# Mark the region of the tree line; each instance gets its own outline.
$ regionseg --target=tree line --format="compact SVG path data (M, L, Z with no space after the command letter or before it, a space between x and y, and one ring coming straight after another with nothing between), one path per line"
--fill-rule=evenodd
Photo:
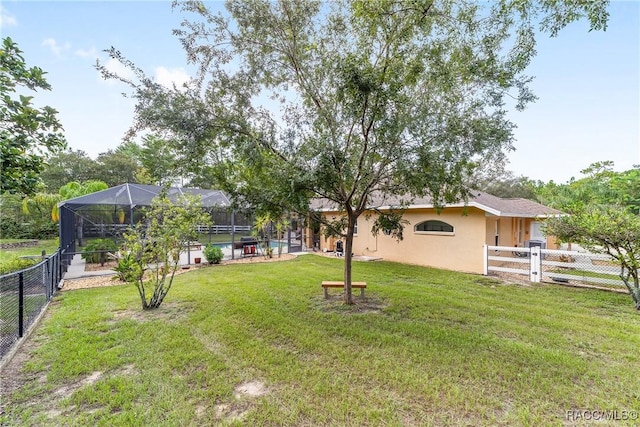
M93 180L105 182L110 187L126 183L150 184L157 185L173 184L181 186L186 185L199 186L204 183L202 177L197 177L192 174L181 175L185 171L181 164L182 160L180 154L173 149L171 142L163 139L156 135L145 135L139 143L131 141L124 142L115 148L99 154L93 160L87 153L82 150L67 149L50 155L40 175L42 185L37 189L42 192L56 192L62 186L71 181L83 182Z

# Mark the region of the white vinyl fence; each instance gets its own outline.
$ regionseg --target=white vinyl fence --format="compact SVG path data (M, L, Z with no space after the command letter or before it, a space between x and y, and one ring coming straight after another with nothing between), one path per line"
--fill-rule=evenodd
M489 246L484 245L484 274L489 276L492 272L501 273L509 273L527 276L531 282L550 282L576 284L587 284L599 286L627 288L620 277L621 268L610 256L573 251L543 249L538 246L528 248L520 247Z

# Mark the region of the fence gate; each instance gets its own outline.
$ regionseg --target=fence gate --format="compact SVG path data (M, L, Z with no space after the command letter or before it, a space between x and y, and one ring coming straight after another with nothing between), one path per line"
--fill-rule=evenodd
M529 248L494 246L484 245L484 274L488 275L490 271L510 273L524 275L528 276L531 282L541 282L541 264L540 247L534 246Z
M545 282L579 284L586 284L627 289L621 277L624 272L611 256L574 251L542 249L538 246L526 247L509 247L484 245L484 274L488 276L491 272L508 273L528 276L530 283Z

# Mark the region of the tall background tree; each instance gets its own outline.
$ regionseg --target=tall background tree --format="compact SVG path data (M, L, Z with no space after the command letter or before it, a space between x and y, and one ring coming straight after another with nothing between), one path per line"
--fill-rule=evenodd
M635 168L620 172L614 172L614 163L610 161L602 161L591 164L580 172L585 176L579 179L574 178L563 184L558 184L552 181L544 184L539 183L535 191L538 201L566 212L571 212L592 205L598 205L602 206L615 205L625 207L636 214L640 213L640 168Z
M49 193L55 193L63 186L70 182L76 181L82 182L101 178L96 176L97 170L97 165L95 161L88 156L85 151L68 149L57 153L50 156L40 176L45 187Z
M145 135L142 140L139 157L142 165L147 172L152 183L158 185L173 185L178 183L182 184L184 182L180 178L179 166L181 162L180 155L174 148L175 144L157 135Z
M310 199L320 199L345 213L339 219L322 218L326 232L345 239L345 303L351 303L351 267L353 234L358 217L375 203L387 204L390 196L430 196L438 206L467 197L466 182L483 161L500 159L511 148L513 124L506 117L508 98L517 110L536 99L527 86L531 79L524 72L535 52L535 26L554 35L567 23L586 15L595 29L606 26L606 2L506 1L483 3L472 1L346 1L342 2L234 0L227 2L227 15L213 15L200 0L179 3L183 12L195 14L174 32L180 37L189 60L199 66L199 74L190 87L164 89L112 47L108 54L133 70L138 80L119 79L131 85L137 102L134 131L149 130L174 134L175 148L196 171L211 166L216 182L236 199L278 216L289 209L307 215ZM401 237L401 215L381 213L378 221ZM105 78L120 78L99 65Z
M6 192L30 195L35 193L40 183L39 173L44 169L46 155L64 149L66 144L61 125L56 116L57 111L49 106L37 108L32 104L33 96L22 94L29 91L52 90L44 77L45 73L40 67L28 67L18 46L10 37L3 38L0 53L0 156L2 162L0 192Z

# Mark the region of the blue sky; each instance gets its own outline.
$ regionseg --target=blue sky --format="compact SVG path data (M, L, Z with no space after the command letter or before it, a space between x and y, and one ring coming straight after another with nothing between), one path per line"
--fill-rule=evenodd
M535 77L532 88L539 99L523 112L513 111L509 118L519 127L516 131L515 152L510 153L507 168L516 174L546 181L564 182L581 176L579 171L596 161L613 160L616 170L625 170L640 162L640 1L611 1L609 26L606 32L588 32L587 22L574 22L553 39L543 35L538 40L537 55L527 72ZM106 2L84 1L4 1L0 3L0 35L12 37L23 51L28 65L37 65L45 70L53 91L36 93L35 103L39 106L48 105L58 109L70 148L83 150L92 157L118 146L124 133L131 123L134 103L120 94L127 89L116 81L102 81L94 67L97 58L116 69L101 50L114 46L146 72L165 84L185 81L193 69L188 65L178 39L170 33L184 17L171 9L170 1L120 1ZM206 2L210 8L223 8L222 2Z

